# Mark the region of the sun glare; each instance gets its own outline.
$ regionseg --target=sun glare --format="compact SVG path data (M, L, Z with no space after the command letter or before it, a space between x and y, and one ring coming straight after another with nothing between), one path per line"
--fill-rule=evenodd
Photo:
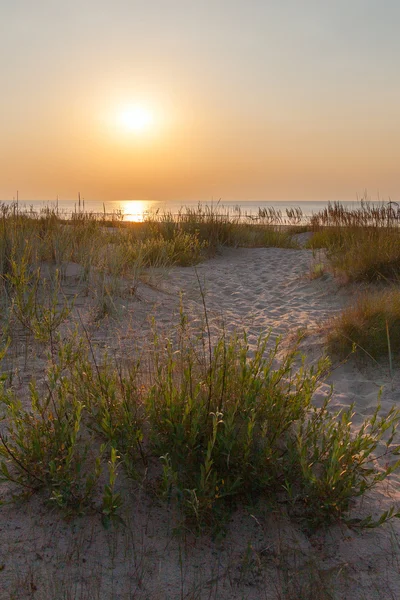
M120 202L120 207L124 214L124 222L142 222L144 219L146 214L150 209L152 203L148 201L135 200L135 201L128 200Z
M139 133L145 132L151 129L154 123L154 118L151 111L143 106L136 105L123 108L119 115L119 122L121 126L125 131Z

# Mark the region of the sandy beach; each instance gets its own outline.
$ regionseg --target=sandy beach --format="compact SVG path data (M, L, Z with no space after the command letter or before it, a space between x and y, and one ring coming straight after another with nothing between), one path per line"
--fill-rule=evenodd
M1 4L0 217L0 600L400 600L400 125L399 110L400 2L198 1L36 2L20 0Z
M285 511L260 504L256 507L241 506L234 512L224 535L214 540L207 534L198 536L183 526L173 505L163 504L138 481L131 487L123 509L124 525L105 530L95 514L65 521L59 511L44 506L38 495L25 502L1 505L0 544L0 595L1 599L138 599L142 600L199 599L336 599L349 600L399 598L400 580L400 523L394 520L378 529L355 531L342 524L311 532L289 519ZM167 336L177 323L181 304L193 326L204 318L205 304L212 331L247 331L250 348L255 347L259 335L269 332L271 345L280 335L282 349L293 345L301 332L300 349L311 363L324 355L326 323L350 301L358 289L341 286L328 272L317 278L310 277L315 260L311 250L266 248L238 249L230 248L196 267L174 267L167 272L149 271L133 293L118 299L115 316L91 325L89 299L83 294L77 265L70 264L65 268L64 289L66 294L78 294L72 318L80 317L90 330L93 342L108 347L110 354L125 358L148 343L151 335L151 318ZM397 370L389 376L387 368L379 364L365 364L353 358L336 366L316 394L322 398L333 388L332 408L347 407L354 402L355 426L376 407L380 389L383 410L400 404L400 378ZM378 515L400 499L398 478L393 477L352 509L352 516ZM15 357L20 369L19 387L23 389L28 379L45 356Z

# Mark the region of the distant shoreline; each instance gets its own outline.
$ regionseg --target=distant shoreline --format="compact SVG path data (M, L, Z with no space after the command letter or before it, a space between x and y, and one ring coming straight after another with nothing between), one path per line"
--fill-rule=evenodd
M142 221L145 216L167 213L177 216L186 209L195 210L199 206L220 212L222 214L236 218L240 215L245 219L256 219L259 211L273 209L280 211L284 215L287 209L293 209L300 208L304 218L310 217L327 207L330 201L252 201L248 200L239 202L229 201L207 201L203 202L193 201L177 201L135 200L115 200L103 202L96 200L87 200L83 198L79 200L56 200L52 201L16 199L12 200L1 200L1 204L11 205L16 203L20 212L39 212L48 209L57 211L60 215L67 218L76 213L85 213L100 216L104 215L110 217L119 213L123 214L123 221ZM352 209L361 206L361 199L352 201L339 201L346 208ZM385 204L387 201L380 200L371 202L375 204Z

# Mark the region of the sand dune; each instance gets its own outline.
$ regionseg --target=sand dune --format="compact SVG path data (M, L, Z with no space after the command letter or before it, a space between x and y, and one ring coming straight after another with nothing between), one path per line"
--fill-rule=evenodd
M394 522L380 529L358 533L339 525L310 535L268 506L257 515L244 508L234 514L225 539L213 540L206 536L198 538L183 530L175 536L176 516L172 507L164 507L142 495L139 484L126 515L128 526L115 532L104 531L96 519L89 516L66 524L57 512L52 513L35 498L27 505L2 507L0 559L1 573L0 598L127 598L150 599L200 598L233 599L330 598L354 600L365 598L400 598L400 524ZM193 268L173 268L155 286L141 283L136 294L121 301L118 320L104 322L92 329L94 339L106 343L122 355L149 340L151 315L166 332L177 322L181 296L185 310L192 321L201 320L204 314L203 294L212 327L248 331L250 344L254 345L260 334L271 331L271 341L281 335L283 345L292 343L299 329L306 333L299 347L313 360L324 353L323 324L351 300L351 292L337 284L331 275L309 279L312 253L307 250L261 248L257 249L226 249L218 256ZM400 403L399 373L390 378L384 366L358 364L353 361L335 367L327 382L322 385L317 395L324 397L334 385L333 407L346 407L354 402L356 425L376 407L379 389L383 386L382 399L383 409ZM355 515L377 514L399 499L399 482L396 478L355 508ZM62 586L71 588L71 596L61 596ZM77 305L83 314L86 302L82 298Z

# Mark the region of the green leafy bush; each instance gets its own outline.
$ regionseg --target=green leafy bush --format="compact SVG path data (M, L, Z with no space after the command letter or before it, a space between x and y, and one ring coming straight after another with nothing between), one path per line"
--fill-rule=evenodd
M378 420L379 407L374 417L366 421L359 432L353 432L351 424L352 409L336 414L329 411L329 397L322 408L315 407L311 399L329 364L322 360L316 368L294 370L295 352L277 363L277 347L265 354L267 339L261 340L254 355L250 357L246 339L221 337L213 347L205 347L201 361L194 345L183 337L178 350L169 343L166 347L155 347L155 380L148 395L147 408L153 452L161 456L164 471L163 488L169 498L174 493L189 513L200 522L208 522L240 497L264 498L268 503L286 500L297 515L305 516L314 523L326 522L344 515L351 505L351 501L389 475L398 465L381 470L374 463L373 453L386 431L391 428L385 451L387 455L396 454L399 448L392 444L399 419L399 412L394 410Z
M101 472L101 453L95 457L91 456L90 443L82 434L83 403L72 393L70 380L62 374L66 366L77 357L69 344L60 350L58 364L52 363L48 370L46 392L40 391L33 380L30 384L30 406L26 409L21 401L12 390L6 391L3 385L0 391L0 400L4 410L3 418L8 426L6 432L0 434L1 479L15 483L24 490L32 493L39 490L45 490L47 499L61 507L78 511L91 503L93 492Z

